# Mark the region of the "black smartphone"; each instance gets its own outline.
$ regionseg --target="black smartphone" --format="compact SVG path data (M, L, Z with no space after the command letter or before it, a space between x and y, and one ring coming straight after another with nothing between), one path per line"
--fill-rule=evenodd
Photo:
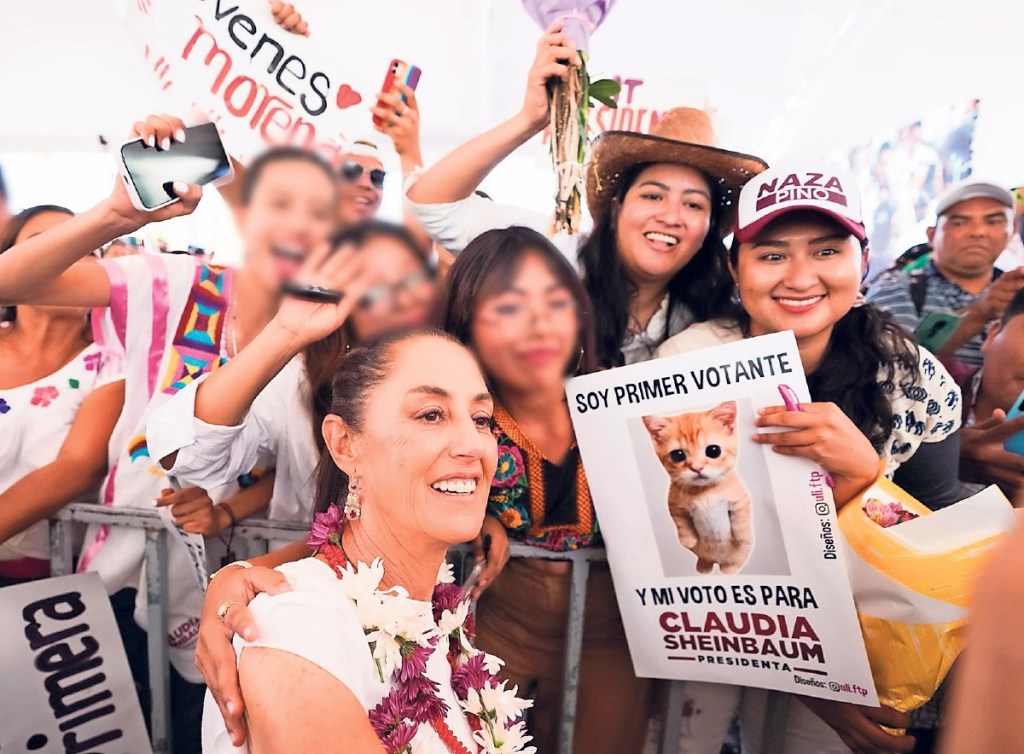
M339 302L344 294L340 291L313 285L299 283L287 281L282 284L282 293L293 297L313 302L335 304Z
M178 200L171 187L176 180L198 185L227 183L233 176L231 163L215 125L209 123L185 128L185 142L173 141L167 150L147 146L141 138L125 143L121 148L122 171L133 205L142 210L154 210Z

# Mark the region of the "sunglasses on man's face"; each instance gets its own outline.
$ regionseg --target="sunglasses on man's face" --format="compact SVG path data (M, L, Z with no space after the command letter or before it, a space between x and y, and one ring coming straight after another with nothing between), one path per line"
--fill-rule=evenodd
M340 170L340 176L348 182L353 183L357 181L367 169L362 164L352 161L347 161L342 166ZM369 179L372 186L379 190L383 189L386 173L383 169L369 169Z

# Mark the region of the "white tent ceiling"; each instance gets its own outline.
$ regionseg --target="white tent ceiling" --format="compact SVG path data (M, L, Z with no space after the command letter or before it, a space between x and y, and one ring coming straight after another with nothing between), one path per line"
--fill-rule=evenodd
M695 2L688 0L620 0L593 42L592 58L597 69L680 82L681 92L703 91L717 114L723 142L775 158L797 150L818 153L856 142L867 134L890 127L927 109L978 95L987 101L1016 98L1014 55L1024 23L1024 6L993 0L978 0L969 4L947 0L802 0ZM11 149L93 148L97 133L119 135L136 116L160 105L132 42L124 36L112 0L34 0L5 4L1 31L0 81L5 98L0 119L0 148ZM429 0L438 23L421 31L426 142L439 145L463 138L516 107L537 31L516 0L476 0L476 12L467 13L465 0ZM386 41L414 6L423 11L422 0L343 0L339 3L354 21L338 34L338 55L346 55L346 38ZM457 64L464 77L450 81L431 80L431 61L447 54L453 39L472 39L479 56ZM446 105L454 100L475 102L471 117L448 123L445 111L466 112ZM458 13L468 17L456 26L451 19Z

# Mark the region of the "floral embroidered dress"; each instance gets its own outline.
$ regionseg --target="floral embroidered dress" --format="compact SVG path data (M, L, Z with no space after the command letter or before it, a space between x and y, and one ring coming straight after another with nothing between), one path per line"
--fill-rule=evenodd
M29 473L54 461L70 429L81 403L90 392L110 379L101 378L101 351L97 345L89 345L61 368L36 382L17 387L0 390L0 491L4 491ZM49 560L49 538L47 521L41 521L12 537L0 546L0 560L10 561L26 558Z
M495 411L495 434L498 439L498 465L490 493L488 512L503 523L511 539L556 551L565 551L603 545L578 447L574 445L561 463L557 465L546 459L507 412L499 406Z

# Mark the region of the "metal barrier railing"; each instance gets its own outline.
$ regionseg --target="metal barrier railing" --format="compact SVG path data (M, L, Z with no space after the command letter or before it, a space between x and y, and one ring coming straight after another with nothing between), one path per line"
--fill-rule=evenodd
M71 574L73 565L71 524L92 523L141 529L145 532L146 581L148 597L147 620L150 629L147 633L152 725L151 735L154 754L171 754L170 713L170 676L167 644L168 620L166 600L162 598L167 580L168 530L157 511L107 508L93 504L76 503L65 506L51 522L51 571L54 576ZM572 754L578 694L579 667L583 641L585 603L591 562L607 560L603 549L585 549L569 552L556 552L512 542L510 549L511 557L569 561L572 568L568 625L566 639L561 721L558 754ZM668 684L661 716L661 728L657 754L676 754L680 734L685 682L677 681ZM292 522L249 520L237 525L234 536L261 544L265 552L269 541L300 537L308 531L308 525ZM788 696L772 694L764 726L765 734L761 754L776 754L782 750L777 731L785 729L784 721L788 713ZM467 548L455 548L464 553Z

